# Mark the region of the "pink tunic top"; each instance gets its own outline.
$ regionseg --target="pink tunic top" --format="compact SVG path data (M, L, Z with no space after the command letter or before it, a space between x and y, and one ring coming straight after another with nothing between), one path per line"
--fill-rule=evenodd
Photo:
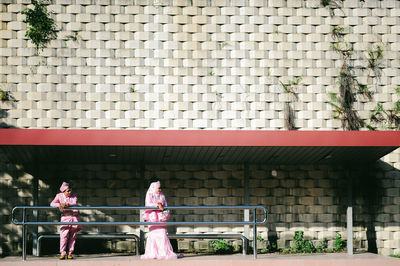
M68 197L63 193L58 193L50 204L50 206L55 207L59 207L61 202L62 203L68 203L68 207L77 205L77 195L76 193L72 193L70 197ZM64 209L61 219L61 222L79 222L78 214L78 210L76 210ZM63 225L62 224L61 229L73 228L78 230L82 230L82 226L78 225Z

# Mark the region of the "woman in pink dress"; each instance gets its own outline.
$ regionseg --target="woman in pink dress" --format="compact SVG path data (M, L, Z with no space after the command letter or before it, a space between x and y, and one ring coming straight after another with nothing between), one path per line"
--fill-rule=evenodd
M50 206L59 208L62 213L61 222L79 222L78 210L74 210L64 209L66 207L73 206L77 205L77 194L73 193L68 183L63 182L60 188L61 193L58 193L50 204ZM83 228L79 225L62 225L60 229L60 255L59 259L63 259L67 258L69 259L73 259L72 254L74 250L76 237L78 232ZM66 251L68 244L68 256Z
M149 225L149 232L147 235L145 254L141 256L141 259L176 259L179 257L174 253L171 245L167 235L166 226L164 225ZM167 204L165 197L161 191L160 182L152 182L146 194L145 205L147 207L158 207L158 210L146 210L143 214L143 220L150 222L165 222L169 219L170 215L168 210L164 210L164 208Z

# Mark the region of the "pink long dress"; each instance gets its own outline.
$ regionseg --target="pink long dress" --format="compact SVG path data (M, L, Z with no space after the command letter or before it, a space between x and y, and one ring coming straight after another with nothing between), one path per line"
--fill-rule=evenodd
M171 245L167 235L166 226L164 225L149 225L149 232L147 235L146 245L145 250L145 254L141 256L141 259L176 259L179 257L174 253ZM168 205L167 204L165 197L162 193L157 194L156 189L160 186L160 182L155 182L150 185L148 192L147 190L145 205L148 207L157 207L158 202L162 203L164 207ZM146 210L143 214L144 220L150 222L166 222L169 218L169 212L167 211L162 212L161 210Z

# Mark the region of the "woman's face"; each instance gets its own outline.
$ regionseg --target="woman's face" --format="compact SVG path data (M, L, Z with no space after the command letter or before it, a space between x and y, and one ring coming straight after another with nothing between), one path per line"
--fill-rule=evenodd
M71 195L72 190L69 188L68 188L64 191L64 195L68 197Z
M161 193L161 187L157 187L159 188L156 188L156 193L159 194Z

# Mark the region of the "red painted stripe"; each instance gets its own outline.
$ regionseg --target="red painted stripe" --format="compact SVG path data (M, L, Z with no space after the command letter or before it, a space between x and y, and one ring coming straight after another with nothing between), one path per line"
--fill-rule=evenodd
M102 130L80 129L0 129L0 145L63 145L70 146L74 145L93 146L288 146L373 146L383 146L400 147L400 131L281 131L211 130Z

